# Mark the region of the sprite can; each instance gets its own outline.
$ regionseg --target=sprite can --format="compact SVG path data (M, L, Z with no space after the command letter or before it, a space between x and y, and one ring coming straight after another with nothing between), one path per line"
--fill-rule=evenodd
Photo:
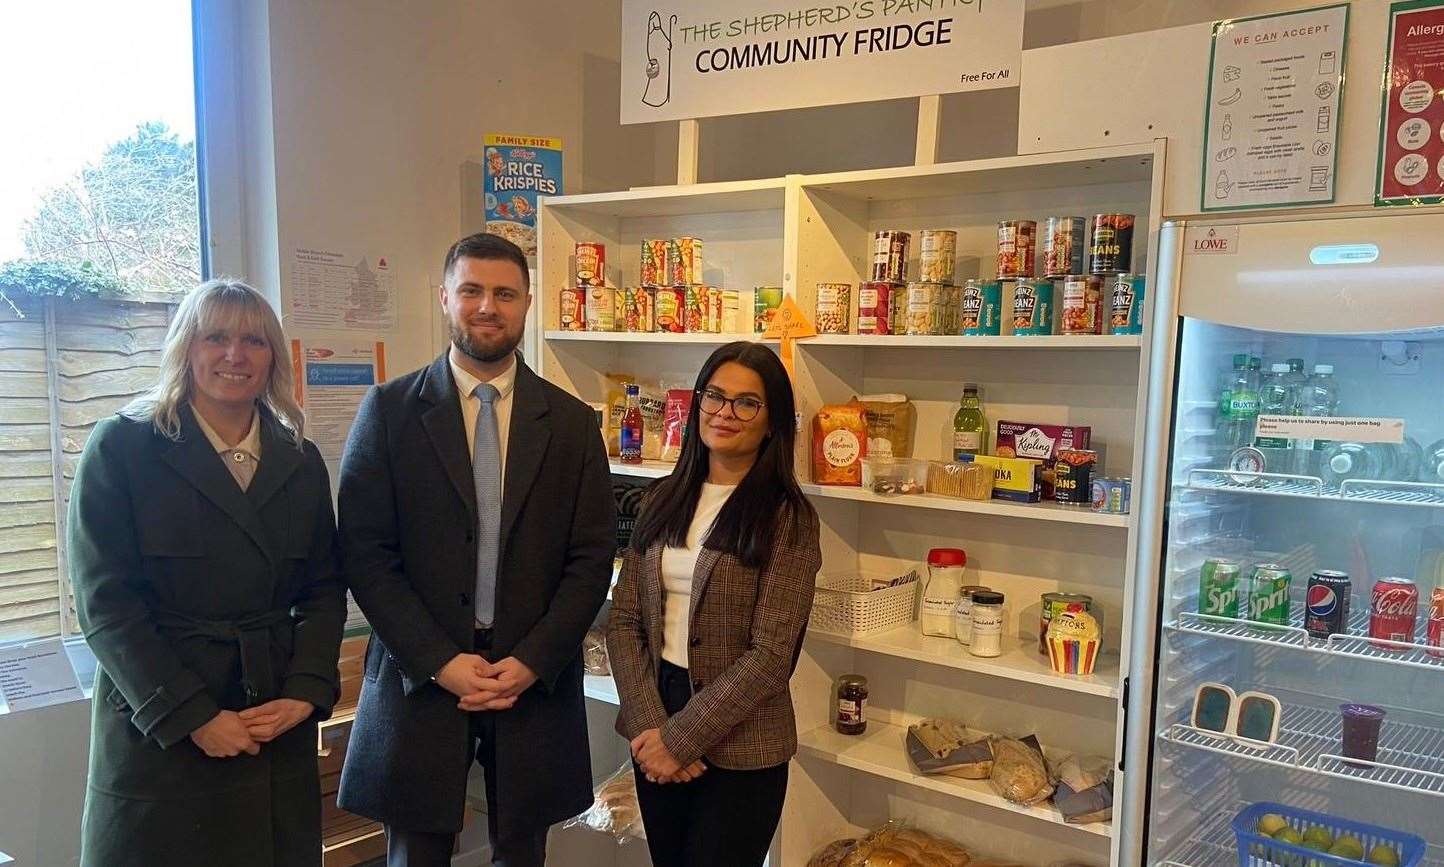
M1238 562L1220 558L1210 558L1204 562L1200 572L1199 613L1208 615L1232 618L1239 618L1239 590L1240 566Z
M1279 564L1259 564L1253 568L1250 584L1249 620L1262 624L1281 626L1287 626L1290 622L1290 597L1291 573Z

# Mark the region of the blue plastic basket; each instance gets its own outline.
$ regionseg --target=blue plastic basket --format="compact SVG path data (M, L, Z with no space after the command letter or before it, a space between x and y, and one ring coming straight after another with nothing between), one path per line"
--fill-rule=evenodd
M1426 842L1418 836L1271 802L1259 802L1246 807L1231 822L1235 834L1240 867L1335 867L1357 867L1363 862L1332 855L1271 839L1255 830L1262 815L1271 813L1279 815L1300 834L1312 826L1322 825L1335 837L1345 834L1358 838L1363 845L1365 859L1375 845L1384 844L1395 849L1399 856L1400 867L1418 867L1426 854Z

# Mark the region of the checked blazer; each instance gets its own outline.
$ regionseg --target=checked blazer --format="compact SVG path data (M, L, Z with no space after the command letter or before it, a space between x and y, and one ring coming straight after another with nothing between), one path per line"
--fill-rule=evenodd
M613 599L607 637L610 663L621 700L616 730L630 741L647 729L658 728L668 750L684 767L701 758L713 766L737 770L762 769L788 761L797 751L796 725L789 687L812 604L816 577L822 561L816 519L799 523L791 539L781 532L768 561L761 569L747 567L734 556L704 547L699 554L692 584L688 656L693 695L682 711L668 719L657 687L662 648L664 597L661 573L662 543L654 543L643 555L628 547Z

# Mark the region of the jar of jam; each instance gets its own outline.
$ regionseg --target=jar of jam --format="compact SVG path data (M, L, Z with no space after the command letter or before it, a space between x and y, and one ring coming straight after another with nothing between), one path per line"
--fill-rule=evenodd
M862 735L866 729L866 704L868 697L868 687L866 678L859 675L844 675L839 679L836 691L836 704L835 727L838 732L847 735Z

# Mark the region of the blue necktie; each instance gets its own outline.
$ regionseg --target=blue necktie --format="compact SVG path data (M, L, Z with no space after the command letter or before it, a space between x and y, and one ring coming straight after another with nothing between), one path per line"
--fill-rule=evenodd
M502 503L499 437L494 402L499 396L498 389L487 383L479 383L472 393L480 402L475 428L472 459L478 516L477 563L475 602L475 619L482 627L491 627L494 617Z

